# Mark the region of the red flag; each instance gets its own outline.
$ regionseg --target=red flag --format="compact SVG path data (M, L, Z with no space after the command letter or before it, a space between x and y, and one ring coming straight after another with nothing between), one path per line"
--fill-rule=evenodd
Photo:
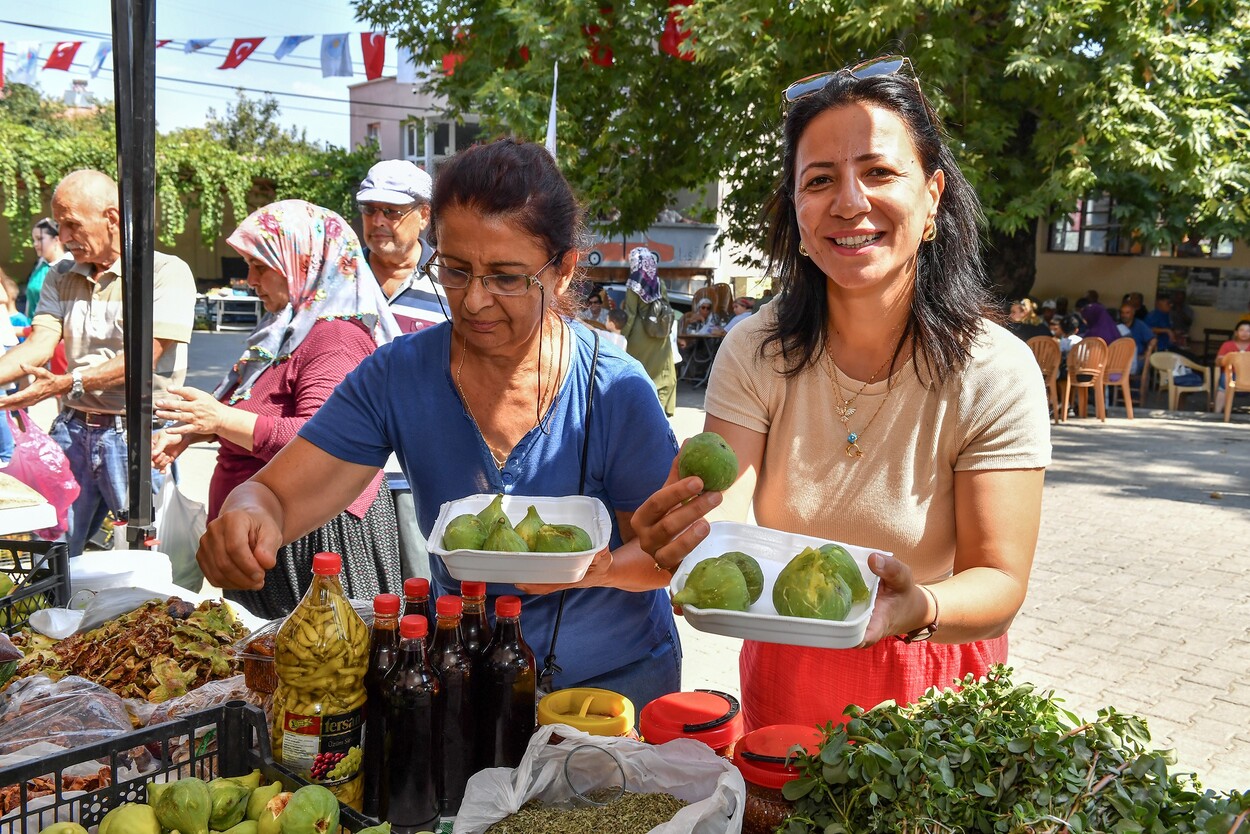
M0 41L0 89L3 89L4 83L3 56L4 52L4 43Z
M692 35L688 28L683 28L677 11L671 11L667 17L660 41L660 49L668 54L686 61L693 61L695 57L694 52L688 48L683 48L683 44L689 40L693 42ZM669 0L669 8L689 6L693 0Z
M613 49L603 45L598 36L602 30L600 26L593 24L581 27L587 37L590 60L597 65L607 67L613 66L614 61ZM614 11L611 6L600 8L600 14L604 17L610 17Z
M361 44L366 78L370 80L376 79L382 76L385 59L385 34L361 33Z
M43 68L69 71L77 51L81 46L83 42L58 42L54 47Z
M172 42L171 39L164 39L162 40L157 40L155 43L155 48L160 48Z
M453 75L456 67L464 61L464 56L458 53L450 52L443 56L442 61L442 66L445 77Z
M265 38L241 38L235 39L224 62L218 69L231 69L236 68L244 61L260 46Z

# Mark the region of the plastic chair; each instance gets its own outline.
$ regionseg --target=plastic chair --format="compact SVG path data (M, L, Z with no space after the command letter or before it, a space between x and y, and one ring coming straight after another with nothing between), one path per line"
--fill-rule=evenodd
M1232 408L1235 397L1238 393L1250 393L1250 352L1239 352L1226 355L1224 370L1225 374L1225 397L1223 422L1230 422Z
M723 283L712 284L714 307L714 312L724 320L728 320L732 315L732 305L734 298L733 287L729 284Z
M1088 409L1086 390L1093 392L1097 417L1102 422L1106 421L1105 401L1102 395L1103 377L1107 360L1107 343L1099 337L1088 337L1070 348L1067 357L1067 373L1063 405L1061 412L1061 421L1066 422L1073 387L1081 390L1077 404L1079 414L1083 419L1088 415Z
M1107 357L1103 383L1104 394L1108 393L1115 396L1122 392L1125 404L1127 419L1134 420L1130 382L1132 367L1137 354L1137 343L1132 337L1123 337L1112 342L1107 349Z
M1148 342L1146 350L1143 354L1139 375L1139 402L1144 408L1146 405L1146 399L1149 388L1149 384L1151 377L1151 364L1150 360L1157 346L1157 339L1152 339Z
M1212 380L1210 368L1188 359L1182 355L1166 351L1157 351L1150 358L1150 363L1155 373L1156 383L1160 389L1166 387L1168 391L1168 410L1177 410L1181 396L1186 393L1203 392L1207 398L1207 410L1211 409L1211 394ZM1182 365L1202 376L1202 383L1194 385L1178 385L1175 380L1175 367Z
M1041 370L1047 389L1052 417L1055 421L1059 419L1059 402L1057 380L1061 359L1061 354L1057 341L1051 336L1035 336L1026 342L1033 352Z

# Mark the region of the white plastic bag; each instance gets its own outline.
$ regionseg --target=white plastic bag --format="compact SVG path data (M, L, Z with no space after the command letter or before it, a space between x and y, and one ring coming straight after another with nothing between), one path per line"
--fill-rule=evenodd
M740 834L746 795L745 783L740 771L701 742L690 739L676 739L661 745L651 745L626 738L592 736L565 725L549 725L537 729L517 769L497 768L483 770L470 778L453 830L454 834L479 834L501 819L519 810L524 803L535 798L551 804L571 799L574 793L564 774L566 760L572 750L585 744L606 749L614 754L625 773L627 791L645 793L668 793L688 803L672 820L651 830L650 834ZM578 756L574 768L594 767L594 757ZM578 772L571 774L593 784L596 774ZM554 732L563 739L558 745L548 743Z
M198 593L204 584L204 577L196 559L200 539L205 533L207 521L207 509L203 504L188 498L181 493L172 477L167 477L158 495L154 508L156 537L161 551L168 555L173 568L173 582L179 586Z

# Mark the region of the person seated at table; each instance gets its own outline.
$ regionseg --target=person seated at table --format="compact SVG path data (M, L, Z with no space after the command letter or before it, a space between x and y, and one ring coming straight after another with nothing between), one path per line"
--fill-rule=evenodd
M1050 335L1049 328L1042 320L1038 314L1032 299L1025 297L1011 304L1007 329L1024 341L1039 335Z
M702 298L695 305L693 309L682 317L679 331L682 336L696 336L723 335L724 330L712 313L713 306L710 298ZM684 361L689 359L694 340L679 336L677 343L679 350Z
M1140 372L1143 356L1155 334L1143 320L1136 317L1134 307L1127 302L1120 307L1120 319L1117 328L1122 337L1132 337L1136 343L1136 355L1131 373L1136 374Z
M1156 298L1155 309L1146 315L1144 322L1151 329L1157 338L1157 350L1162 351L1172 350L1174 341L1174 334L1171 318L1171 298L1162 295Z
M1227 367L1230 363L1229 356L1235 353L1250 352L1250 319L1241 319L1234 329L1233 338L1224 342L1217 352L1215 363L1219 371L1218 386L1215 399L1215 412L1222 412L1226 395L1227 375ZM1240 392L1243 384L1239 379L1238 384Z
M1082 316L1076 313L1065 315L1060 322L1061 335L1059 339L1061 358L1058 380L1066 379L1066 357L1072 346L1078 343L1083 339L1079 332L1084 323Z
M605 307L602 295L600 291L596 290L589 295L586 300L586 306L578 312L578 317L585 321L595 322L600 325L606 326L608 319L608 311Z
M745 296L736 299L730 307L734 315L725 325L724 330L727 334L735 326L751 316L754 311L754 299Z
M1057 304L1055 299L1046 299L1040 304L1039 313L1043 323L1049 328L1056 317Z
M1099 337L1109 344L1119 338L1119 332L1111 316L1105 307L1095 301L1091 301L1082 305L1078 303L1078 309L1084 321L1085 325L1081 332L1083 338Z

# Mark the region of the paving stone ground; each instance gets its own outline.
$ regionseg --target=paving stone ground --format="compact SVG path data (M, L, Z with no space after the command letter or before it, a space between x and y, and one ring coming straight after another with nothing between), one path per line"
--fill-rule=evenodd
M1106 424L1076 419L1053 429L1054 463L1047 474L1041 533L1028 597L1011 630L1011 662L1016 678L1054 691L1074 713L1090 718L1106 706L1145 717L1156 746L1176 748L1179 769L1196 772L1206 788L1250 790L1250 418L1242 412L1227 426L1211 415L1142 410L1131 423L1113 408ZM679 624L685 653L683 688L708 687L738 693L738 640L695 632L684 621ZM210 388L242 349L241 334L196 334L191 346L191 385ZM184 455L186 491L204 501L216 451L197 446ZM673 427L680 440L702 430L702 391L682 384Z

